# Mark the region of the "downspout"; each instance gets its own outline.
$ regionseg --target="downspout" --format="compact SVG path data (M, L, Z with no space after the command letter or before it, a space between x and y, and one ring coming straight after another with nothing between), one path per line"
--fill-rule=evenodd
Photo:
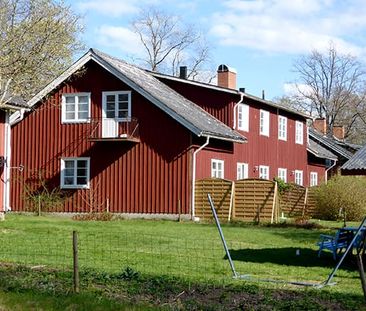
M334 160L333 166L332 164L328 169L325 170L325 184L327 184L328 178L328 171L333 168L336 164L337 160Z
M5 125L5 139L4 143L5 147L4 154L5 158L4 177L4 209L4 213L10 210L10 170L11 162L10 164L11 158L11 130L9 122L9 110L6 114Z
M193 154L192 181L192 199L191 203L192 209L192 219L194 222L195 218L195 190L196 172L196 157L199 152L209 144L210 136L207 136L206 142L200 147L196 150L195 150Z
M236 121L237 115L236 111L239 104L242 103L244 97L244 93L241 92L240 95L240 100L235 104L233 109L234 117L233 129L236 129Z

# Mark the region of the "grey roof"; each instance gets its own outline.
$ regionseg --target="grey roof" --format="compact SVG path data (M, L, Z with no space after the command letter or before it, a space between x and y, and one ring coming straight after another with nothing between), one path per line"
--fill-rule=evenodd
M312 139L325 148L329 150L333 153L338 156L340 156L346 159L350 159L353 155L353 153L341 146L340 146L336 140L323 135L312 128L309 128L309 135Z
M28 104L32 106L41 100L56 87L85 65L88 61L94 61L128 85L162 110L197 136L210 137L223 140L227 140L241 143L246 142L246 138L223 123L194 103L190 101L157 79L150 73L134 65L129 64L122 60L111 56L95 49L90 49L87 53L78 60L62 74L48 85L30 100Z
M11 110L28 109L29 107L26 102L22 97L18 96L7 96L3 101L5 102L2 104L0 104L0 108L10 109Z
M167 79L180 82L194 85L198 86L212 89L223 92L239 95L243 95L243 98L251 99L267 106L273 107L302 117L308 119L312 119L309 115L302 112L294 109L288 106L287 106L267 100L261 98L239 90L227 88L211 84L198 81L190 80L168 75L155 72L150 72L150 74L160 78Z
M309 138L308 147L307 146L308 151L315 155L316 157L324 159L338 160L338 157L330 151L323 147L314 140L311 138Z
M365 145L353 155L353 157L344 164L341 168L343 170L362 170L366 169L366 145Z

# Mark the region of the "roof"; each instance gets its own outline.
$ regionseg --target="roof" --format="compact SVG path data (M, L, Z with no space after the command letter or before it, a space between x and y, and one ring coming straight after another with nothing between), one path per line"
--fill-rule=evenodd
M271 101L265 100L259 97L243 92L239 90L227 88L207 83L191 80L181 78L160 73L149 71L153 76L164 79L167 79L183 83L185 83L215 90L228 93L234 94L240 96L242 95L244 100L246 99L250 99L271 107L297 115L307 119L312 119L309 115L299 111L291 108Z
M338 156L340 156L346 159L350 159L353 155L353 153L348 150L340 145L338 143L336 140L323 135L314 129L313 128L309 128L309 135L311 139L312 139L319 144L330 151L334 154Z
M193 133L198 136L208 137L242 143L246 142L246 138L223 123L194 103L190 101L160 81L149 72L134 65L129 64L122 60L111 56L95 49L91 49L78 60L62 74L43 89L28 102L31 107L44 98L51 91L90 61L94 61L139 93Z
M323 147L314 140L315 139L309 138L307 149L308 151L314 155L319 158L325 159L338 160L338 157L330 151Z
M341 168L343 170L362 170L366 169L366 145L365 145L352 156L351 159L346 162Z
M26 102L22 97L18 96L8 96L4 99L4 103L2 104L0 104L0 108L2 108L12 110L26 109L30 107L26 104Z

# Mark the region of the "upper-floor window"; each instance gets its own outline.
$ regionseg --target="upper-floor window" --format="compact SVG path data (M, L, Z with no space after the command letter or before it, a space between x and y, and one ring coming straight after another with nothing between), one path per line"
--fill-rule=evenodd
M267 179L268 181L269 177L269 166L260 165L259 168L259 178L263 179Z
M299 170L295 170L295 183L302 186L303 184L303 171Z
M260 110L260 135L269 136L269 121L270 123L269 116L269 112L264 110Z
M285 168L278 168L278 178L282 179L285 182L287 182L287 169Z
M295 126L295 143L299 144L303 144L303 123L299 121L296 121Z
M239 180L248 178L248 164L246 163L237 163L237 180Z
M245 104L239 104L238 107L238 129L244 131L248 132L249 130L249 106Z
M310 186L317 186L318 184L318 173L316 172L310 172Z
M62 123L84 122L88 122L90 118L90 93L77 93L73 94L62 94Z
M224 178L224 161L222 160L212 159L211 162L211 177L216 178Z
M278 139L283 140L287 140L287 118L283 116L278 116Z
M90 164L90 158L79 158L61 158L61 188L89 188Z
M116 91L114 92L103 92L103 116L109 119L126 119L131 117L131 91Z

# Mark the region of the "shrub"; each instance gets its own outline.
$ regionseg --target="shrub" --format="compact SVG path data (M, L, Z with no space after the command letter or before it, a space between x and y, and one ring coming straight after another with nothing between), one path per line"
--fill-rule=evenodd
M320 185L315 191L316 206L315 209L315 217L326 220L336 220L343 219L345 211L347 221L356 221L361 220L364 215L366 215L366 178L350 176L335 176L325 184Z

